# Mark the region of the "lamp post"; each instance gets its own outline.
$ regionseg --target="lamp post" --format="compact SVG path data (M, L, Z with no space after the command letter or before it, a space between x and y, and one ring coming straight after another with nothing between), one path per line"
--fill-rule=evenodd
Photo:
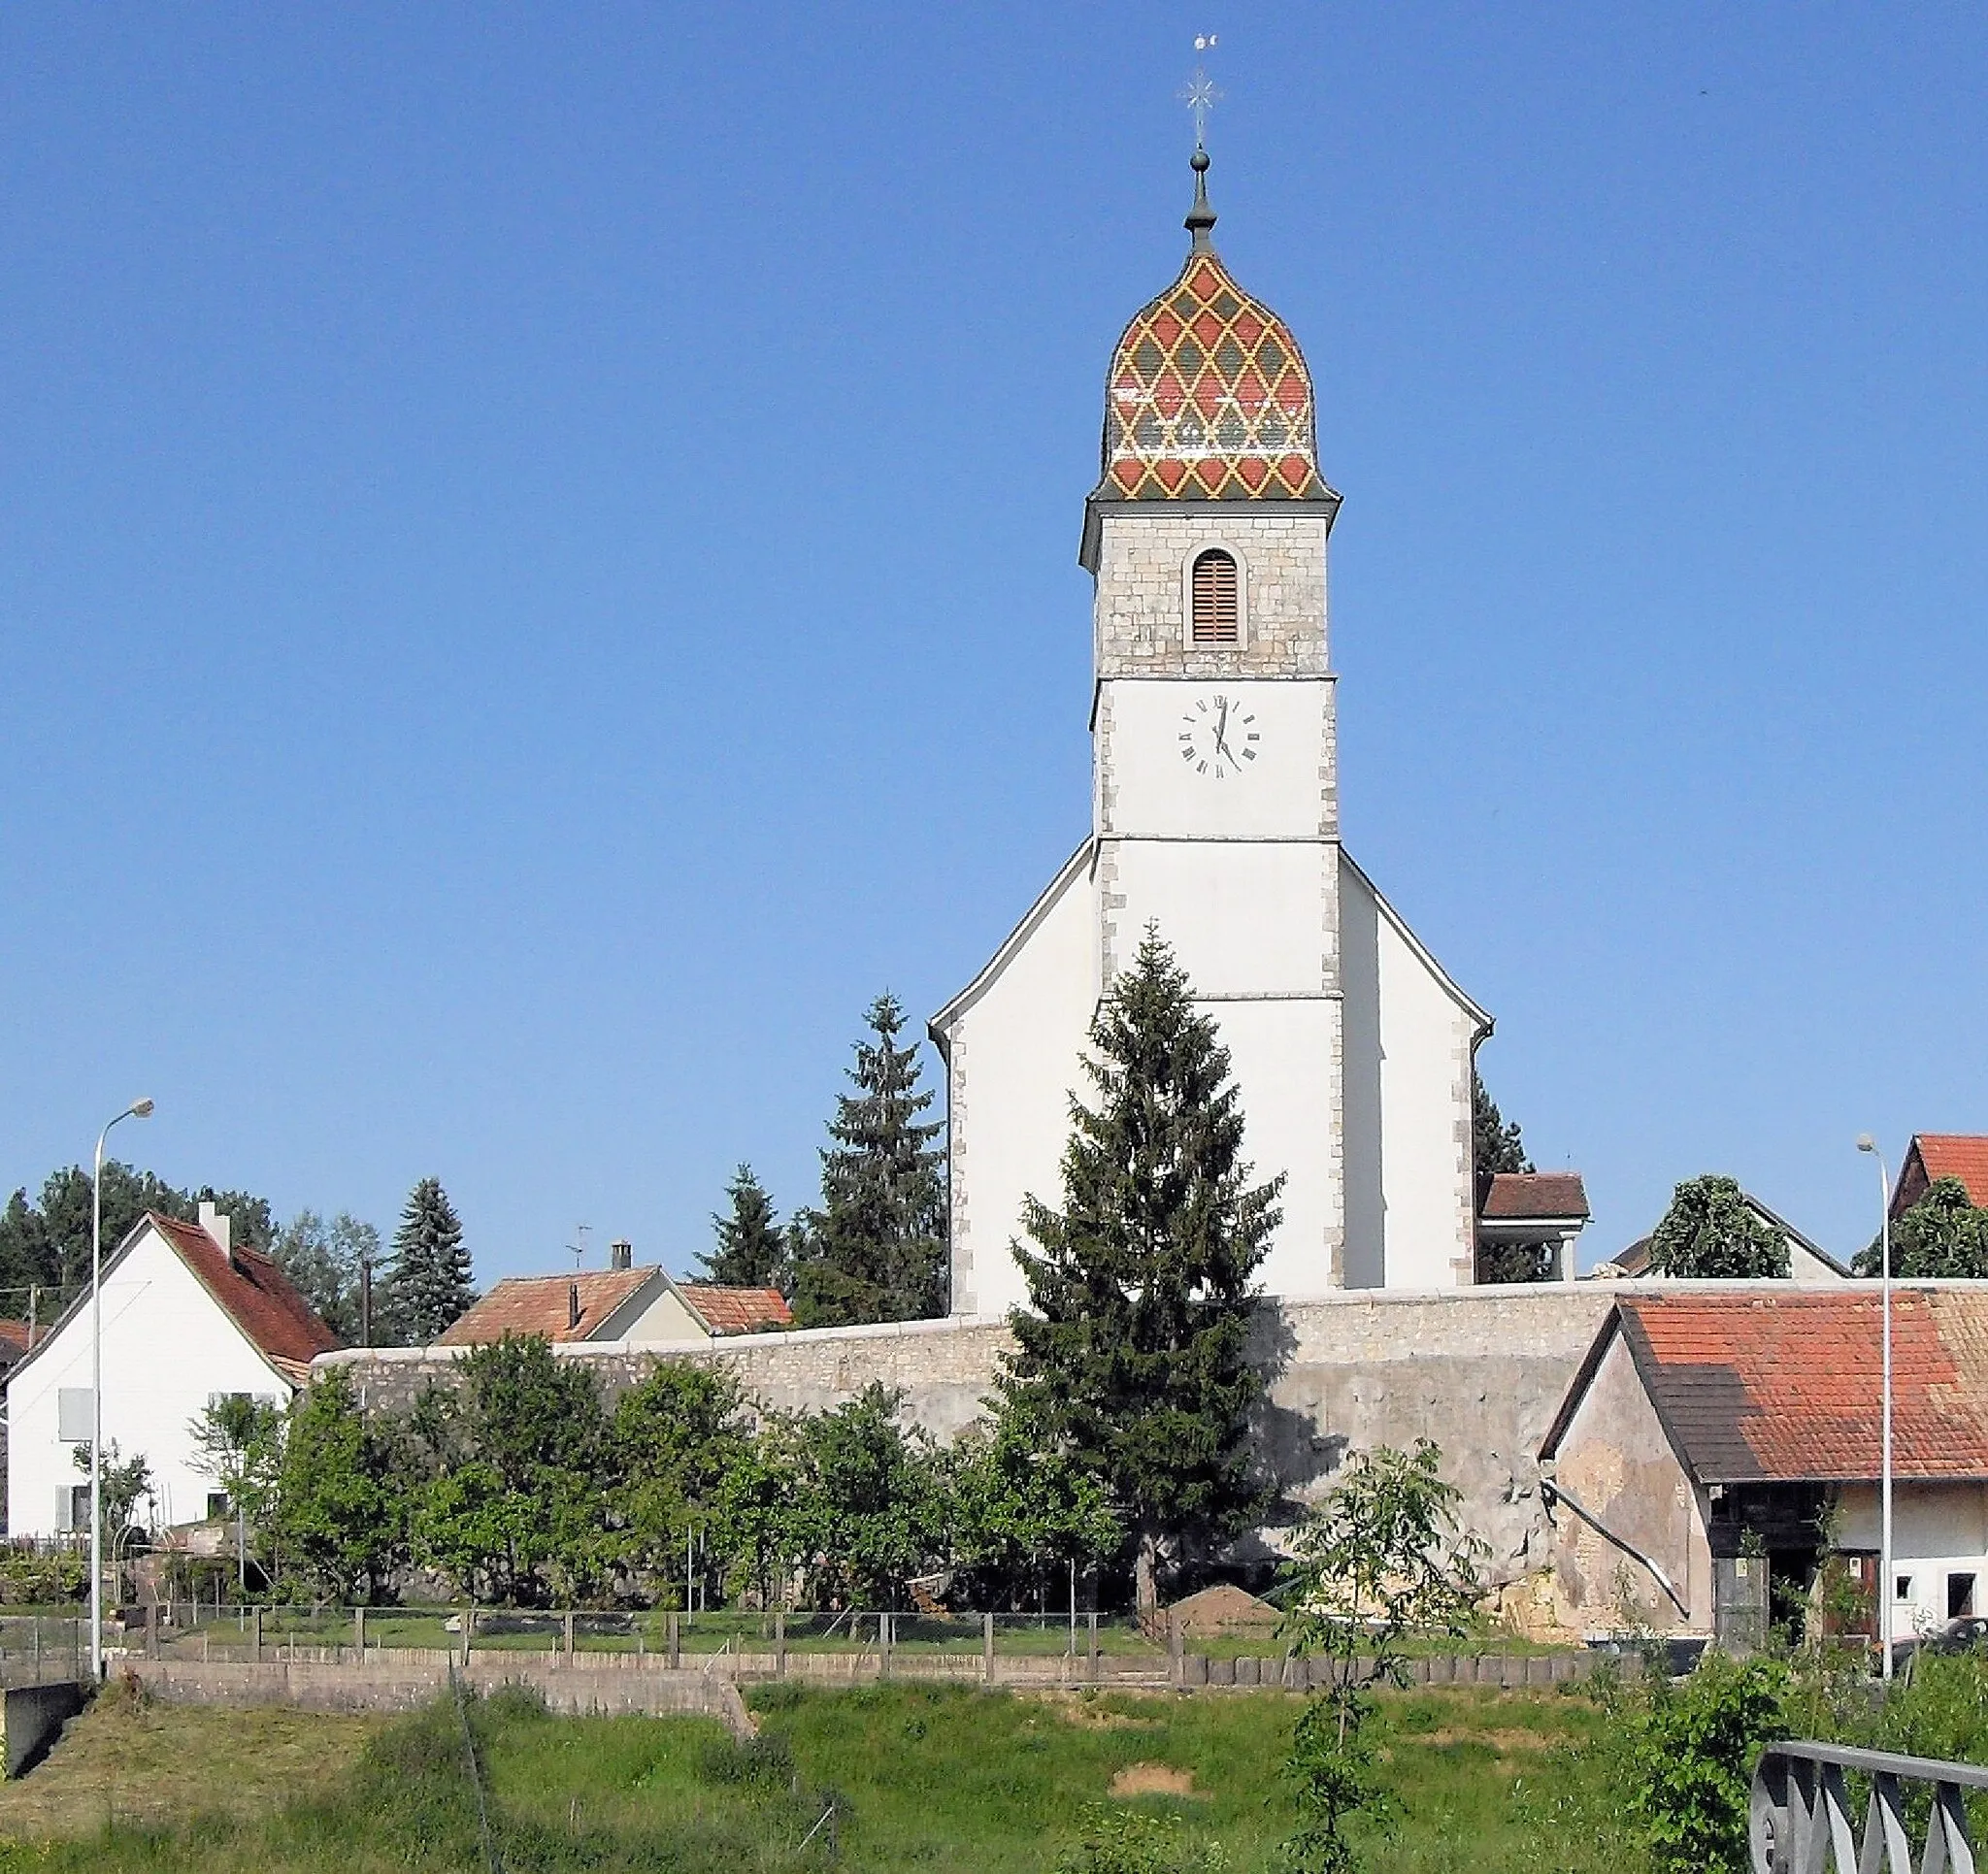
M1891 1190L1885 1163L1872 1135L1866 1134L1857 1138L1857 1148L1873 1156L1879 1172L1881 1200L1880 1262L1882 1333L1880 1537L1879 1573L1877 1607L1882 1678L1888 1682L1893 1675L1892 1630L1893 1576L1893 1472L1892 1287L1889 1220Z
M143 1098L132 1102L103 1128L96 1144L92 1177L91 1366L92 1431L90 1449L90 1655L93 1682L101 1682L103 1671L102 1612L102 1509L101 1500L103 1423L101 1401L101 1192L105 1148L109 1132L125 1118L148 1118L153 1110L152 1099Z

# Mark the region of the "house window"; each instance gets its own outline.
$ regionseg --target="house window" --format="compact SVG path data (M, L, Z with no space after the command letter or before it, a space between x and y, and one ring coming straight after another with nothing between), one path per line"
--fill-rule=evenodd
M1912 1599L1913 1578L1910 1574L1900 1574L1895 1577L1895 1590L1893 1598L1895 1602L1906 1602Z
M1953 1619L1974 1615L1976 1610L1974 1606L1976 1579L1975 1572L1950 1572L1947 1577L1947 1617Z
M1192 642L1198 646L1239 643L1239 591L1238 569L1235 558L1226 550L1215 548L1202 552L1193 563L1191 580Z
M206 1520L212 1522L226 1518L230 1513L230 1502L226 1492L216 1491L208 1493L206 1498Z

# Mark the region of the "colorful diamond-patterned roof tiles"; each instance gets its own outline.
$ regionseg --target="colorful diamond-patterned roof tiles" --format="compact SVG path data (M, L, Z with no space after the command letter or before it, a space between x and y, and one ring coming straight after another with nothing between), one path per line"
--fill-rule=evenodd
M1331 496L1317 470L1312 384L1301 353L1284 323L1238 286L1217 255L1205 248L1191 253L1176 282L1134 318L1116 346L1109 382L1100 496L1135 500L1289 500Z

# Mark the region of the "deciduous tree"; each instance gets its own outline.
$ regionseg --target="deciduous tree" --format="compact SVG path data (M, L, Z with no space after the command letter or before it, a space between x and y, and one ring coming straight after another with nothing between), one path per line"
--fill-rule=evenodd
M1679 1183L1650 1240L1650 1271L1681 1278L1723 1279L1788 1278L1792 1271L1787 1240L1755 1213L1736 1179L1709 1173Z
M1988 1278L1988 1210L1974 1206L1962 1181L1949 1177L1936 1180L1891 1228L1891 1263L1894 1275L1911 1278ZM1855 1272L1869 1277L1881 1273L1882 1240L1874 1240L1855 1260Z
M1342 1874L1358 1864L1347 1824L1360 1815L1384 1827L1392 1809L1363 1727L1374 1712L1375 1684L1408 1685L1403 1640L1412 1633L1462 1634L1481 1594L1478 1565L1484 1548L1457 1520L1462 1492L1441 1477L1440 1447L1423 1439L1408 1453L1382 1447L1353 1456L1338 1481L1308 1513L1294 1534L1295 1561L1284 1569L1289 1614L1282 1628L1294 1658L1323 1660L1328 1681L1311 1694L1295 1727L1285 1772L1299 1811L1300 1830L1286 1845L1287 1861L1302 1874Z
M230 1512L237 1522L238 1583L246 1595L249 1538L273 1504L282 1472L284 1414L277 1404L239 1392L215 1395L186 1428L195 1452L191 1467L215 1479L226 1495Z
M349 1375L334 1366L300 1394L292 1406L278 1487L277 1529L286 1554L300 1562L328 1599L378 1598L406 1558L410 1452L390 1420L381 1426L371 1423L359 1409Z
M1143 1611L1156 1607L1159 1568L1183 1539L1226 1537L1246 1525L1268 1498L1248 1443L1246 1423L1265 1382L1246 1357L1255 1276L1277 1220L1282 1176L1256 1185L1242 1157L1243 1120L1228 1056L1210 1020L1194 1009L1188 978L1151 926L1131 967L1116 979L1096 1013L1084 1065L1097 1103L1071 1099L1072 1134L1063 1159L1061 1208L1029 1198L1024 1220L1034 1247L1016 1246L1032 1303L1010 1317L1017 1345L999 1383L1005 1411L1025 1413L1053 1449L1104 1484L1134 1543L1138 1599Z
M342 1211L327 1223L316 1211L306 1208L278 1233L270 1252L277 1263L334 1333L347 1343L358 1343L362 1331L361 1294L364 1266L378 1266L382 1260L380 1233L376 1227Z

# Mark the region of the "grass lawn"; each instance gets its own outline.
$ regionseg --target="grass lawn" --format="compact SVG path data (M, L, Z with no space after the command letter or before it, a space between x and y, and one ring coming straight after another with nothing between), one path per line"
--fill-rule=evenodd
M743 1749L705 1720L552 1719L500 1695L471 1711L492 1792L490 1828L506 1869L668 1869L694 1874L836 1866L859 1874L1050 1874L1090 1810L1136 1809L1177 1819L1182 1838L1220 1842L1232 1874L1271 1869L1289 1822L1276 1775L1298 1700L1276 1693L1189 1696L985 1693L966 1688L889 1686L830 1693L767 1687L759 1699L761 1740ZM0 1833L46 1844L0 1849L0 1867L250 1871L482 1867L481 1832L456 1712L446 1705L389 1724L282 1713L123 1707L109 1699L75 1725L47 1765L0 1795ZM1584 1698L1469 1689L1404 1694L1386 1701L1382 1759L1407 1809L1397 1838L1373 1845L1372 1869L1634 1874L1634 1863L1592 1824L1607 1802L1569 1749L1595 1735L1603 1715ZM835 1835L797 1848L833 1791L843 1799ZM1554 1804L1572 1810L1550 1833L1540 1819Z

